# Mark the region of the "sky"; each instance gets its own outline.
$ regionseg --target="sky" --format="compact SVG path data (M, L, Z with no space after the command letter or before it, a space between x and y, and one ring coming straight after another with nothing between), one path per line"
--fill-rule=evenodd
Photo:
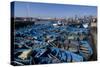
M54 17L59 18L72 17L76 15L79 16L88 16L92 15L93 16L97 16L97 7L95 6L90 6L76 5L61 4L55 4L43 3L29 2L16 2L18 1L14 2L14 16L17 17L40 17L44 18L42 17L46 18L50 17L48 18L56 18Z

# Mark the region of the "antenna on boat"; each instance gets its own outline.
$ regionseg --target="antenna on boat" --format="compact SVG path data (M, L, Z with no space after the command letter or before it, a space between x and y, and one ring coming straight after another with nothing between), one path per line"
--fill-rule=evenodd
M29 12L30 8L29 7L29 3L27 3L27 17L29 17L30 13Z

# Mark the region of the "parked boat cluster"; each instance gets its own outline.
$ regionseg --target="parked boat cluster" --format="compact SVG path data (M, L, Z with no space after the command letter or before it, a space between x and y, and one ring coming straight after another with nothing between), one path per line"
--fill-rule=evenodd
M15 64L16 65L25 65L38 64L42 64L59 63L64 63L73 62L88 61L93 53L93 51L90 45L91 44L88 38L88 37L90 33L90 29L82 24L83 23L77 24L66 24L68 25L58 24L49 23L47 24L40 24L32 25L28 25L24 27L20 28L14 30L14 61L11 62Z

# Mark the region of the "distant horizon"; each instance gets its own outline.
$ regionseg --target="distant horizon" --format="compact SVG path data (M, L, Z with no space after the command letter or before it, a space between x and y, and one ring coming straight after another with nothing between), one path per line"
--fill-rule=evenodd
M93 16L97 17L97 7L95 6L91 6L77 5L62 4L57 4L47 3L43 3L29 2L23 2L15 1L14 4L14 12L12 12L12 15L14 13L14 17L32 17L47 18L64 18L75 17L77 14L78 17L89 16Z
M67 17L42 17L45 18L75 18L76 16L75 14L75 16ZM41 17L37 17L25 16L14 16L17 17L24 17L29 18L27 17L34 18L43 18ZM91 15L85 16L87 15L81 16L76 15L78 16L77 17L88 17L92 16L93 17L98 17L96 16ZM13 17L13 16L12 15L12 17Z

